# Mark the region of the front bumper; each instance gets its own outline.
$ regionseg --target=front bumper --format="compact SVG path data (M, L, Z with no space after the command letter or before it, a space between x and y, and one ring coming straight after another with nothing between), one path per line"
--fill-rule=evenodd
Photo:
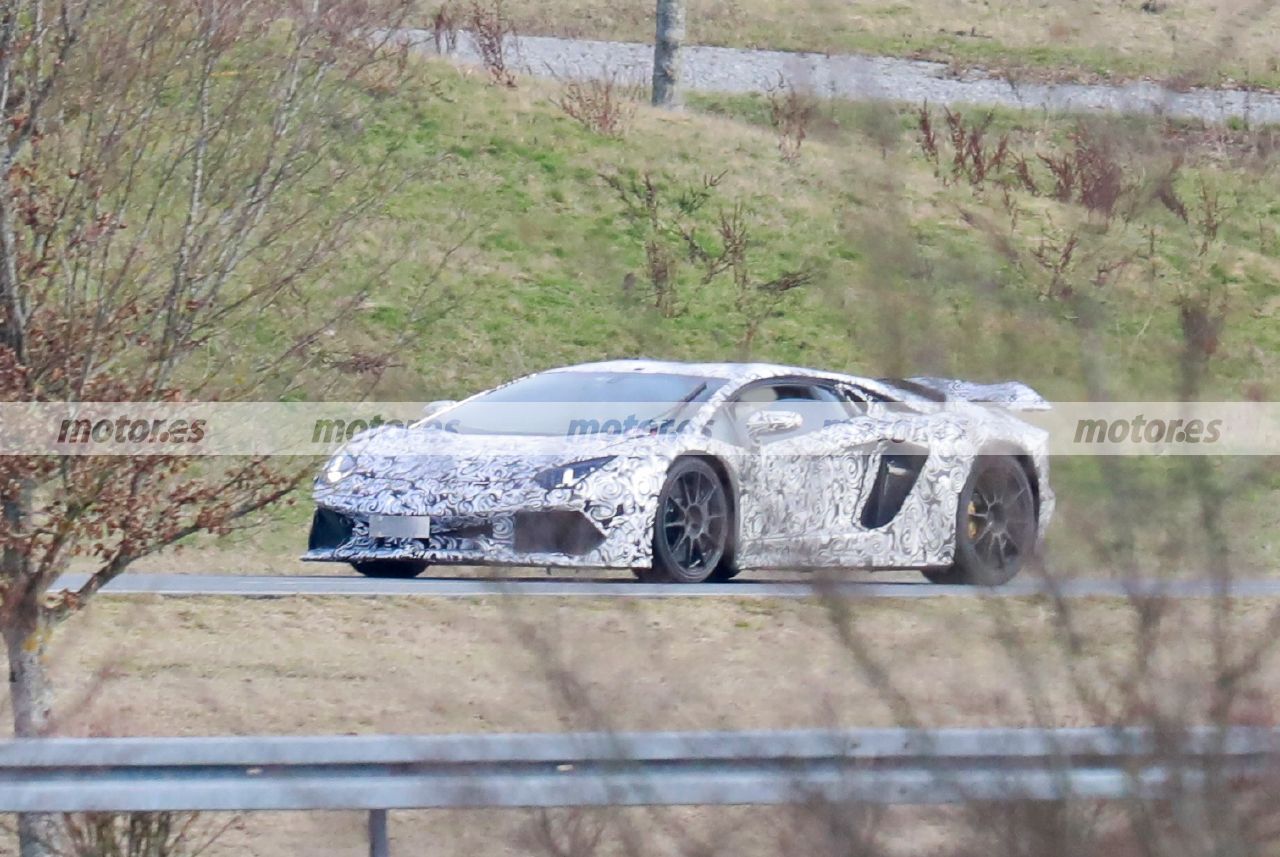
M633 568L651 560L651 516L627 515L620 509L607 516L570 508L525 509L461 515L431 515L431 536L419 539L372 538L366 514L319 506L314 513L305 561L355 562L384 559L411 559L444 564Z

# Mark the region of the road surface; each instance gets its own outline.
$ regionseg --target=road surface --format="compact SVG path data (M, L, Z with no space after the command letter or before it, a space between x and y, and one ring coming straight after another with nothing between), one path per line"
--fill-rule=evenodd
M102 592L107 595L130 595L276 597L299 595L365 597L400 596L452 597L519 596L611 598L718 597L747 598L806 598L830 595L853 599L1015 597L1050 595L1054 589L1046 581L1030 578L992 589L910 582L878 582L850 581L831 584L747 579L721 584L647 584L618 579L513 578L497 579L456 578L374 579L355 576L299 576L155 573L128 573L111 582ZM1218 588L1209 580L1131 581L1099 579L1079 579L1056 584L1062 596L1069 598L1151 596L1162 595L1173 598L1199 598L1213 596ZM1280 597L1280 579L1234 580L1228 594L1237 597ZM68 573L53 588L76 588L84 582L85 574Z

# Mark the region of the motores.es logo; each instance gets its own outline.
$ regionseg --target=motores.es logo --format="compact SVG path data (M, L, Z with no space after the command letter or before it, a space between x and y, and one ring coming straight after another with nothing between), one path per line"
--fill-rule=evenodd
M58 444L127 444L155 443L198 444L204 439L207 421L203 419L136 419L125 415L114 418L103 418L95 420L86 418L62 420L58 434Z
M1131 419L1081 419L1076 422L1075 443L1095 444L1108 443L1184 444L1216 443L1221 437L1222 419L1148 419L1141 413Z

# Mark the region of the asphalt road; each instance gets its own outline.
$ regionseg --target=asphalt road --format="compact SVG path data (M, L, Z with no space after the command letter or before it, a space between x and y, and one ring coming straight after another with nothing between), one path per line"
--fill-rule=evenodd
M106 595L277 597L300 595L366 597L395 596L457 597L520 596L614 598L717 597L752 598L808 598L819 594L860 599L964 597L1023 597L1049 595L1054 589L1044 581L1030 578L992 589L934 585L923 582L843 582L832 584L744 579L728 583L691 585L638 583L623 579L507 578L498 580L469 578L372 579L355 576L300 576L133 573L121 576L102 590ZM1201 598L1216 595L1218 588L1211 580L1143 581L1080 579L1057 583L1059 593L1068 598L1099 597L1165 596L1175 598ZM1280 597L1280 578L1235 580L1227 593L1236 597ZM85 574L68 573L61 578L53 589L76 588L84 582Z
M1018 82L972 70L957 75L947 64L886 57L771 51L689 45L682 50L681 81L687 90L711 92L762 92L779 86L779 80L818 95L860 100L880 100L913 104L994 106L1065 113L1119 112L1199 119L1215 125L1239 118L1254 123L1280 122L1280 94L1244 90L1210 89L1173 90L1148 81L1112 85ZM626 82L647 84L651 77L653 46L645 44L513 35L505 44L509 67L529 75L559 79L588 79L615 76ZM481 59L475 41L464 30L450 56L462 65L480 65ZM399 37L425 53L437 52L432 30L402 30Z

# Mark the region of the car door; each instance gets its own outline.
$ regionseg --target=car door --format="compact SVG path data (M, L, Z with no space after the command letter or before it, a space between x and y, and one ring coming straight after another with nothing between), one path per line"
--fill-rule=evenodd
M848 529L834 531L824 549L832 564L854 567L901 567L920 563L920 528L926 517L919 514L921 508L935 504L930 497L921 497L919 487L930 478L927 469L933 437L948 435L943 426L955 419L941 409L916 407L852 385L843 385L840 391L854 402L858 415L831 440L843 455L834 462L830 479L860 484L858 495L840 514L850 525ZM847 517L850 509L855 510L851 520ZM951 515L942 515L949 522Z
M728 401L712 424L713 435L735 445L740 451L736 465L739 476L739 564L743 567L816 565L827 563L819 553L830 532L850 525L861 486L848 486L841 481L848 464L840 457L832 457L832 437L841 436L857 412L833 385L797 379L763 381L746 387ZM774 427L764 435L751 432L752 416L764 412L797 415L798 423L788 428Z

